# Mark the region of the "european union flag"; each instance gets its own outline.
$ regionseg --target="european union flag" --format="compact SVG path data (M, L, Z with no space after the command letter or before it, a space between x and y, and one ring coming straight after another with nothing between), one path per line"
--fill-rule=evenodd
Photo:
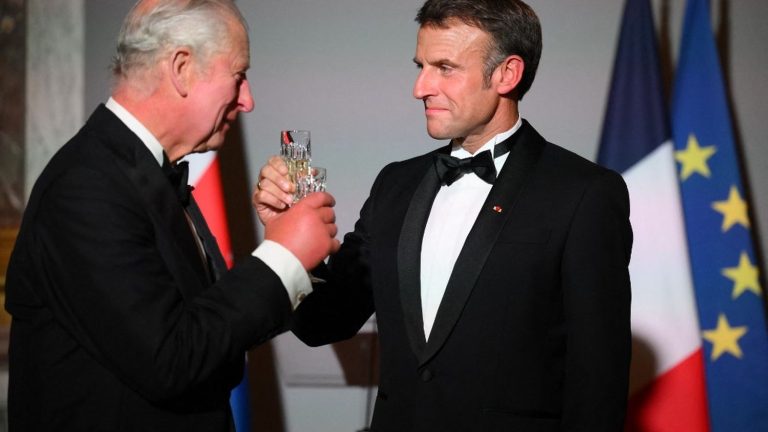
M688 0L672 105L672 126L695 291L705 355L705 366L711 430L715 432L750 431L768 431L768 339L758 267L753 246L747 199L735 147L726 94L712 32L708 0Z

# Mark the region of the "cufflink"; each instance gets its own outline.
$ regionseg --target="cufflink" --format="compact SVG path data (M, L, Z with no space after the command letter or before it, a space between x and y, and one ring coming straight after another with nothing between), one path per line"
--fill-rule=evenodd
M302 293L304 292L297 294L297 300L298 302L302 302L306 297L307 296L306 293Z

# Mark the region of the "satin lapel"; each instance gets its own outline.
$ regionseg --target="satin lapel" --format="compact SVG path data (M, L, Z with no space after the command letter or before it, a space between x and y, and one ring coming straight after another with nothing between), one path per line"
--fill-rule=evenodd
M146 147L111 111L102 106L97 109L89 123L93 124L97 134L106 135L105 142L115 150L120 156L117 161L120 167L141 194L148 211L162 231L157 234L159 247L162 253L164 240L168 236L162 235L163 231L170 234L171 243L168 245L176 252L170 255L164 254L164 258L174 278L178 279L182 294L187 294L183 288L194 287L197 292L202 291L209 283L191 230L178 200L160 166Z
M423 326L420 279L420 260L422 241L426 224L433 201L440 187L440 182L434 167L434 163L430 162L425 174L414 193L405 216L398 243L398 271L400 296L406 328L412 349L418 356L422 353L426 343Z
M215 238L211 232L204 217L193 196L190 196L190 202L187 208L189 214L195 225L195 227L202 242L208 260L209 266L213 274L214 281L219 280L227 270L227 266Z
M470 295L501 230L512 212L517 198L527 177L537 162L544 145L544 140L525 120L519 131L509 139L515 141L510 145L511 151L470 232L458 257L448 282L445 293L439 307L429 340L420 358L420 364L426 363L442 347L457 321Z

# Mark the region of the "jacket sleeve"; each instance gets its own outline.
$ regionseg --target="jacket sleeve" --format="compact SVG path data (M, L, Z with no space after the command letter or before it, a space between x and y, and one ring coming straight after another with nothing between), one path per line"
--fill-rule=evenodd
M622 431L626 407L631 349L630 312L631 291L628 269L632 243L632 232L629 220L629 200L626 186L618 174L606 170L587 186L573 216L566 243L561 270L567 336L562 431Z
M370 231L373 217L376 213L376 195L391 165L384 168L375 181L369 197L362 207L359 218L355 225L354 231L346 234L339 252L330 258L328 266L323 265L312 272L328 282L313 285L314 291L295 310L292 332L308 346L319 346L351 338L355 335L375 311L372 289L370 253L371 242Z

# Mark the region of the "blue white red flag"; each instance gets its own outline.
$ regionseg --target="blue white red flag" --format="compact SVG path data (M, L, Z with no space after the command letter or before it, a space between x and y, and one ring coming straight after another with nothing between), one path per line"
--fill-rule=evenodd
M702 349L689 263L679 190L661 76L661 72L650 0L626 0L597 163L621 172L629 188L634 242L631 263L633 352L627 425L627 431L684 432L703 432L708 431Z
M185 160L189 161L189 184L194 187L193 195L212 233L216 239L220 250L228 267L232 266L234 261L226 216L223 191L220 174L220 167L217 154L213 152L188 155ZM250 417L247 375L244 375L242 382L231 392L230 402L234 418L236 431L250 431Z

